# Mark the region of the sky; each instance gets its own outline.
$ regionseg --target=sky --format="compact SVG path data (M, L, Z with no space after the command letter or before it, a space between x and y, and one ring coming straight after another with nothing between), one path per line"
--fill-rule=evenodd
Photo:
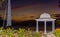
M12 11L12 19L18 21L20 21L30 20L34 19L39 18L40 14L41 14L45 12L49 13L50 14L60 14L60 8L58 6L58 0L11 0L11 5L12 9L11 7ZM4 3L6 4L1 7L0 8L0 12L1 16L7 16L5 14L7 11L6 7L7 3L8 2L2 2L2 5ZM6 9L3 9L4 8Z

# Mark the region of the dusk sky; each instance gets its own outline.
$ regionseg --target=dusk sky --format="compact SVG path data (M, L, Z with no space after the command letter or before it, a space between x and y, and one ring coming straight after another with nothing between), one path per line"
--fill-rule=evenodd
M12 19L18 21L18 20L21 21L34 19L38 18L42 12L43 13L46 12L50 14L60 14L60 8L58 6L58 0L11 0L12 12ZM5 15L5 12L7 12L7 9L4 10L3 8L7 5L1 6L2 2L0 5L0 12L1 16Z

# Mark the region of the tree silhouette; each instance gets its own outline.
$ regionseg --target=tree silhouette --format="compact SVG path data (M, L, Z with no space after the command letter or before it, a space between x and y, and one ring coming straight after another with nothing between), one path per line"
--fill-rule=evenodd
M3 20L1 16L0 19L0 27L3 26Z
M60 25L60 18L57 18L56 20L56 24L59 25Z

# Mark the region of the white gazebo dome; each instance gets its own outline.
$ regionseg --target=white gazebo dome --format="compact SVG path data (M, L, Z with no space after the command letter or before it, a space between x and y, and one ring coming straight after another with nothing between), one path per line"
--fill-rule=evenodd
M46 13L44 13L40 15L40 18L45 19L51 18L50 14Z

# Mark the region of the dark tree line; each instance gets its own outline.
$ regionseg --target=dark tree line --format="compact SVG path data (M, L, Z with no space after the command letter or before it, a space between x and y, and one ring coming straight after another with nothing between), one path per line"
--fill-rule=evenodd
M25 27L23 28L28 27L36 27L36 21L35 20L31 20L22 22L17 22L12 20L12 25L10 26L16 28L14 29L21 27ZM2 27L2 25L5 29L6 25L6 20L3 20L1 16L0 17L0 27ZM56 21L55 25L56 23L56 27L59 27L60 29L60 18L57 18ZM4 22L4 26L3 26L3 22ZM41 24L40 26L42 26Z
M3 26L3 20L1 16L0 19L0 27Z

